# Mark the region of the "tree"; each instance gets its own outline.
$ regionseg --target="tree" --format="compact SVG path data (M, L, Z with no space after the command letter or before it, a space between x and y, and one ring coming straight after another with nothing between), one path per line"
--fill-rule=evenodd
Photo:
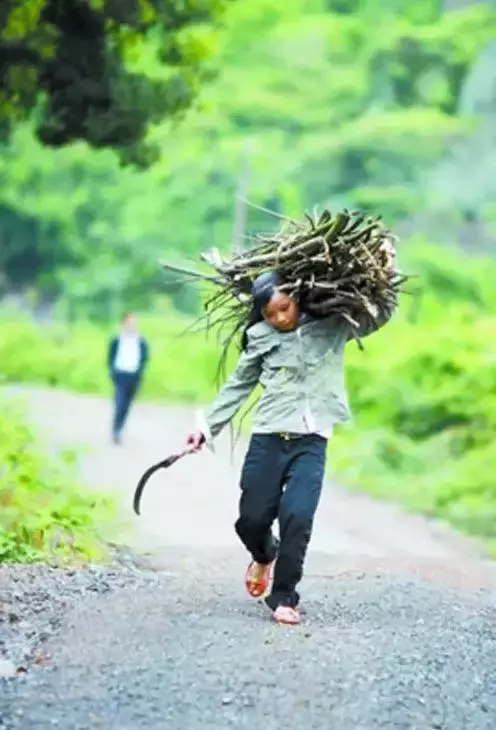
M148 169L120 168L113 149L90 149L85 140L53 149L39 143L32 133L34 121L17 125L0 155L0 290L21 292L32 287L46 299L64 300L75 314L112 313L114 306L145 307L165 288L183 308L195 305L192 288L174 286L157 265L160 258L178 261L196 259L199 251L212 245L228 250L232 244L236 184L249 147L250 181L246 195L253 204L246 207L246 232L266 231L278 223L260 208L269 208L285 215L301 215L303 209L326 204L334 211L341 206L382 213L388 225L426 229L416 218L437 206L441 191L445 202L439 224L447 232L449 215L470 212L466 204L491 205L491 148L485 155L467 156L467 166L446 169L434 186L431 176L442 158L471 133L471 116L479 107L460 102L469 90L468 80L495 31L495 16L482 7L455 13L440 13L437 0L359 0L293 0L284 4L267 0L234 1L224 16L214 62L219 71L211 83L204 83L197 101L177 125L170 116L153 128L153 141L160 146L161 161ZM156 39L151 30L132 70L154 78L159 70ZM431 225L427 235L438 238ZM378 25L381 33L369 32Z
M208 60L215 35L214 25L229 0L209 0L199 3L194 0L3 0L0 4L0 132L6 138L15 123L35 112L37 136L42 143L56 147L78 140L84 140L94 147L112 147L118 149L122 160L147 166L158 150L146 139L150 126L166 117L175 117L190 106L202 81L209 72Z

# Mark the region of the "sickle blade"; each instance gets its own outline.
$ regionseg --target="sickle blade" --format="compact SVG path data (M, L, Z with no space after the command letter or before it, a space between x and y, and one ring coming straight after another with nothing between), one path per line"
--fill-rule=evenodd
M153 475L158 471L169 467L189 452L183 452L181 453L172 455L148 468L141 477L135 490L133 501L133 510L139 517L140 513L140 507L141 499L145 486Z

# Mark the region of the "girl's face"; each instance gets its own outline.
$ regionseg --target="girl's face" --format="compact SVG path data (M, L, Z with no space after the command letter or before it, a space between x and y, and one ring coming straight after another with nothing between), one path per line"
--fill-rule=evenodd
M293 330L297 327L299 318L299 308L297 302L290 296L282 292L276 291L263 309L264 318L267 323L276 329L283 331L289 331Z

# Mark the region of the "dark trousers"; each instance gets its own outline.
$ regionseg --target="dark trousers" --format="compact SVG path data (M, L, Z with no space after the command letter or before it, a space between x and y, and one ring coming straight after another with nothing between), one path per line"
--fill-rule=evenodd
M130 407L139 387L140 378L139 374L126 373L120 372L114 372L112 377L114 384L114 408L113 431L114 436L119 436L125 424L129 411Z
M239 507L239 517L235 525L236 532L256 562L267 564L276 558L272 591L266 602L274 609L281 604L295 607L300 600L296 588L302 577L303 565L312 530L315 513L320 499L325 467L327 440L315 434L286 438L277 434L253 434L241 474L241 495ZM272 525L277 517L279 522L280 545L272 534Z

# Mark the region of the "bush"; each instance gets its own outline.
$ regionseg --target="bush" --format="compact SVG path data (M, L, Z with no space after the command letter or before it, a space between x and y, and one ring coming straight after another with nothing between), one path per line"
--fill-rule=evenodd
M496 354L493 347L496 316L462 305L453 305L441 311L434 307L415 324L400 316L381 332L366 342L365 353L350 351L348 361L348 381L355 418L353 423L338 431L330 453L333 467L349 485L369 491L378 496L396 499L414 510L443 517L461 529L487 537L496 537L496 469Z
M453 304L467 303L496 312L496 291L493 284L496 267L493 259L481 256L469 256L453 246L433 246L418 236L399 250L401 267L408 273L413 273L416 277L409 287L416 295L412 303L416 310L414 320L426 313L432 307L433 301L444 308Z
M0 425L0 562L32 562L58 560L83 561L101 559L107 555L104 544L99 537L100 530L106 526L110 527L116 514L114 502L109 496L93 493L79 483L74 473L74 454L67 452L58 455L57 461L49 458L40 446L36 435L28 424L21 404L3 396L0 405L2 415Z
M0 319L0 377L9 382L28 383L67 388L75 391L108 394L110 389L106 360L107 347L112 331L94 324L81 322L69 327L58 322L45 324L36 323L25 317L18 315ZM218 356L218 349L212 337L207 343L201 334L183 333L192 322L169 311L166 315L142 317L141 323L143 331L151 343L151 359L141 393L144 398L157 398L172 401L184 402L210 398L215 392L215 379Z

